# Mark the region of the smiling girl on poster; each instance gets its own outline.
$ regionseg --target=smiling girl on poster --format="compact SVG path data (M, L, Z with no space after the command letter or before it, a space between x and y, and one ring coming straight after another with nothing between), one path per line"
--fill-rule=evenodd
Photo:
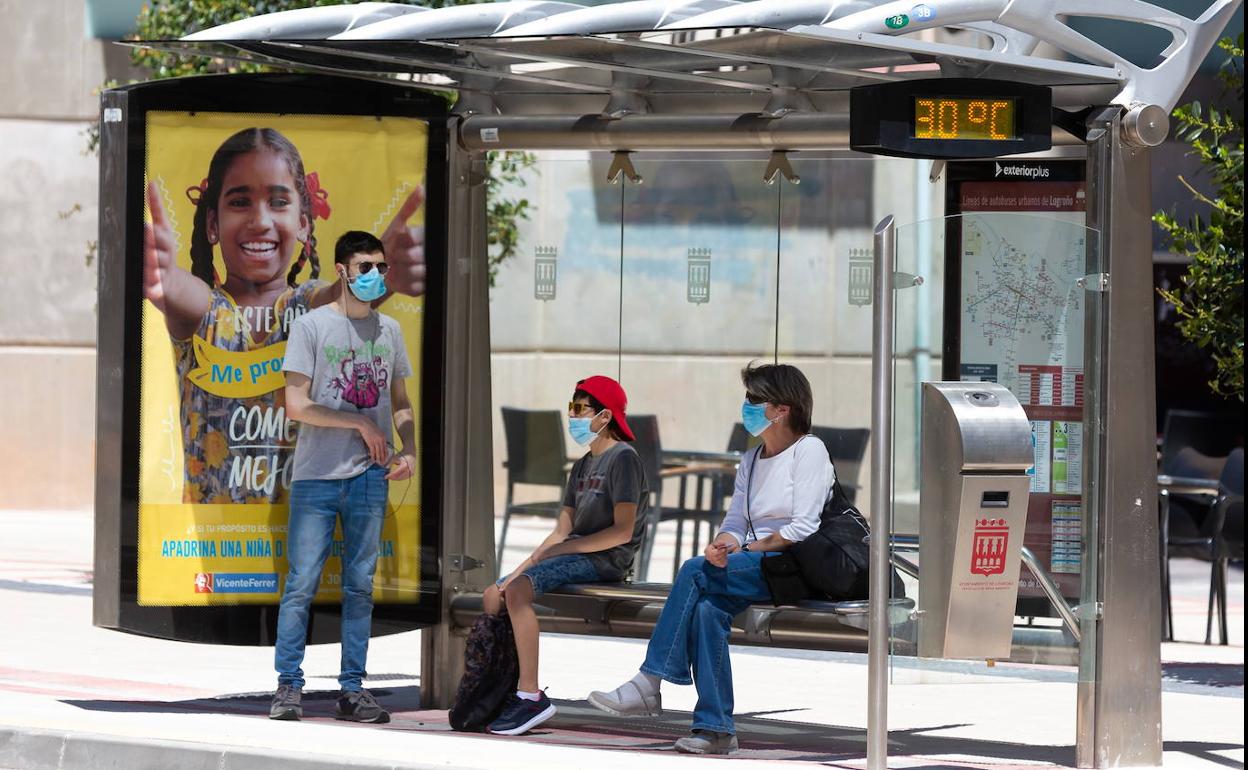
M273 128L246 128L227 138L213 154L205 181L186 191L195 209L190 251L191 271L178 267L174 231L154 180L147 185L151 223L145 223L144 260L144 296L162 313L173 344L180 392L180 413L185 461L184 501L195 503L265 503L285 500L296 426L285 418L281 363L289 326L295 317L336 297L339 288L320 280L313 220L330 216L328 193L320 189L316 174L305 174L302 158L292 142ZM386 277L387 293L423 294L425 272L422 230L405 224L423 202L423 189L415 188L381 236L390 270ZM223 281L214 267L214 249L218 248L226 269ZM306 267L309 280L297 282Z

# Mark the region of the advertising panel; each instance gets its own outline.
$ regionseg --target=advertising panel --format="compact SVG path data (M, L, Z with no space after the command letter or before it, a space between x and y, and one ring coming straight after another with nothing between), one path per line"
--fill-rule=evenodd
M262 643L270 640L288 569L292 483L305 478L339 479L333 474L307 475L312 449L297 454L300 436L327 430L293 420L286 406L286 361L316 361L308 394L316 406L376 424L386 450L377 462L388 474L374 583L375 633L416 627L437 620L438 485L427 486L440 442L441 339L426 318L440 316L445 238L445 100L404 87L323 76L276 74L206 77L127 86L104 94L101 145L102 189L101 248L100 451L107 456L97 471L97 624L161 636L211 642ZM291 332L342 309L344 261L366 252L348 245L379 242L384 250L384 291L343 340ZM320 612L336 613L342 593L343 522L337 521L315 600L313 639L330 640L337 625L314 622ZM341 438L364 445L365 431L345 430ZM353 464L340 478L358 476Z
M950 162L946 202L950 225L946 237L947 251L945 379L1001 382L1017 396L1031 422L1034 453L1025 543L1069 598L1079 597L1082 507L1085 290L1077 282L1088 273L1089 233L1085 226L1084 162L1080 160L1014 161ZM1033 578L1025 572L1020 576L1020 597L1043 596Z
M148 220L157 226L155 239L167 243L171 266L145 264L145 283L165 273L159 296L150 288L143 304L138 572L138 602L157 605L208 605L275 602L285 576L290 490L299 425L285 414L283 363L290 326L303 314L334 299L343 290L333 270L335 241L345 232L358 229L380 237L389 229L422 226L428 122L398 117L159 112L147 113ZM419 589L420 500L418 475L391 483L374 591L376 602L414 601ZM364 347L331 351L341 371L333 383L347 403L362 411L377 404L376 389L389 387L394 375L364 340ZM419 403L423 297L394 292L378 310L399 323L413 374L402 379L410 403ZM342 538L339 531L322 577L318 600L340 599Z

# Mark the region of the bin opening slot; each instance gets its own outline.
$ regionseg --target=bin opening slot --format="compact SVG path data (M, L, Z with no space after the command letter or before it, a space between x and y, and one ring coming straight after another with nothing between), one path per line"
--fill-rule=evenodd
M1007 508L1009 505L1009 491L985 491L982 496L981 503L981 508Z

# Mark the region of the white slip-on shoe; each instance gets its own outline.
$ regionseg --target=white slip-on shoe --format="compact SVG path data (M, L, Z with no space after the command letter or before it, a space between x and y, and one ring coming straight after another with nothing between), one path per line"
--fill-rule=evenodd
M602 711L615 716L626 717L643 716L648 717L659 716L662 710L660 693L646 694L631 680L610 692L595 691L590 693L587 700L592 705Z

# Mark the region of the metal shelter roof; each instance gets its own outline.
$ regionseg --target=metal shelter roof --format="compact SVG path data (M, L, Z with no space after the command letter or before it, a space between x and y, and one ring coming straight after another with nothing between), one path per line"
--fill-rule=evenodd
M1157 105L1169 111L1242 0L1215 0L1199 19L1189 19L1140 0L1100 0L1093 9L1083 0L947 0L943 2L836 0L644 0L592 7L548 0L513 0L437 9L372 2L289 11L254 17L198 32L178 41L146 41L143 45L181 53L269 63L297 69L410 80L428 87L460 91L460 111L514 114L740 113L745 110L770 116L844 109L846 89L867 83L938 77L988 78L1052 86L1055 106L1076 107L1098 104ZM1138 68L1065 24L1070 16L1095 16L1160 27L1172 36L1153 69ZM933 42L925 33L938 27L962 31L945 37L959 42ZM1036 55L1041 42L1082 62Z

